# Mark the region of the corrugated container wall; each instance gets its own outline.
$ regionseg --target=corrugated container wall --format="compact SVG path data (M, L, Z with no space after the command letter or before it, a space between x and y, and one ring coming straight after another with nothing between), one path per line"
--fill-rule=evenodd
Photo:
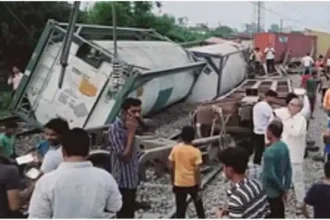
M330 33L317 31L311 30L307 30L306 34L314 36L317 36L317 54L319 55L321 54L325 56L326 55L328 50L330 47Z
M255 47L259 47L262 52L269 44L272 45L276 52L275 59L276 62L282 61L287 51L290 50L291 57L302 57L308 52L312 52L313 45L316 46L316 37L312 36L307 36L302 34L290 33L291 34L283 33L256 33L253 38L254 44Z
M309 36L298 33L291 33L289 34L288 43L288 48L290 51L290 57L293 58L300 58L304 56L308 53L312 53L311 54L312 57L316 58L317 54L317 37L315 36Z

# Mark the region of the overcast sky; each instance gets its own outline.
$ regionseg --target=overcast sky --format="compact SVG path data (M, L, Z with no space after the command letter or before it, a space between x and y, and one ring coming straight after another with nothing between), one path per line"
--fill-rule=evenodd
M162 12L165 13L171 14L176 17L187 17L189 21L188 25L194 25L197 23L206 23L211 27L216 27L219 23L233 27L241 30L244 23L249 23L256 20L254 16L254 4L250 1L162 1ZM291 26L295 29L300 29L308 28L326 31L330 31L330 2L308 1L267 1L264 2L263 21L267 28L273 23L280 24L280 19L284 19L283 24L284 27Z

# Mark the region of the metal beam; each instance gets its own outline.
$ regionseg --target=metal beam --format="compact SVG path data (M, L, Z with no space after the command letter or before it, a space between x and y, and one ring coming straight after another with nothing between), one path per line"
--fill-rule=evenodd
M194 69L199 69L200 71L206 66L206 62L202 61L194 63L185 65L184 66L174 67L166 69L156 70L148 71L144 72L138 76L137 75L137 80L145 83L150 80L156 78L158 78L164 76L175 74L177 74L183 71L186 71ZM135 85L133 89L137 87Z
M48 38L51 33L52 33L52 29L54 26L54 22L51 20L49 20L46 25L46 26L43 31L36 46L25 70L24 75L10 103L9 109L13 109L15 112L19 106L19 104L21 100L25 90L30 80L35 69L42 54L44 49L48 42Z
M249 88L251 89L258 89L260 85L263 81L262 80L258 80L260 81L257 81L254 85Z
M154 148L153 149L145 150L143 155L139 158L139 164L143 164L147 162L152 160L159 159L162 157L166 157L167 158L170 152L174 145L175 144L171 144L166 146ZM220 140L220 135L218 135L216 136L204 138L196 139L191 143L195 146L199 146L213 143Z
M276 81L272 81L272 83L270 89L274 91L277 91L277 87L278 81L274 80Z
M89 24L77 23L76 25L77 27L82 29L83 32L83 29L90 30L97 30L97 29L105 31L111 31L111 34L114 27L113 26L99 25L93 25ZM151 29L134 28L128 27L117 27L118 30L130 31L147 32L152 32L155 30ZM67 25L68 27L68 23L62 22L57 22L56 21L57 25L66 27Z
M156 35L154 30L152 29L129 28L127 27L119 27L100 25L99 25L77 24L77 28L76 33L77 34L87 39L94 39L92 40L101 39L106 39L108 40L113 38L113 30L116 29L116 36L122 40L125 39L127 40L132 39L138 40L142 38L140 36L144 36L145 39L162 39L165 37L160 37ZM63 28L66 28L68 24L66 23L60 23L56 23ZM137 37L137 35L141 35L139 36Z
M75 1L72 9L69 20L69 25L67 31L67 33L64 40L61 58L60 60L61 66L61 70L59 79L58 84L58 88L61 89L64 80L66 69L66 68L68 65L68 60L74 32L75 26L76 21L78 16L80 3L79 1Z

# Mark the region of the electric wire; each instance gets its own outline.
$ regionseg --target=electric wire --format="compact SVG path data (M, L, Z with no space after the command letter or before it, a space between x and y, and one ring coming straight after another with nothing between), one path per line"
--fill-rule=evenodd
M295 23L301 25L299 26L306 27L306 23L305 25L302 21L300 21L287 16L283 16L283 15L273 10L268 8L263 5L260 6L260 7L269 12L287 21L292 21L290 22ZM255 5L257 5L257 3L252 1L248 1L252 4Z

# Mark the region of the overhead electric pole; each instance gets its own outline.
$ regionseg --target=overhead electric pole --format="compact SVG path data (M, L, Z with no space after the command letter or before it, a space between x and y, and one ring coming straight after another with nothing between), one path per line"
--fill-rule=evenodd
M254 2L255 7L254 8L254 23L256 24L257 28L257 32L261 32L264 28L264 2L260 1L256 1L258 2Z
M284 19L280 19L280 32L283 32L283 27Z

